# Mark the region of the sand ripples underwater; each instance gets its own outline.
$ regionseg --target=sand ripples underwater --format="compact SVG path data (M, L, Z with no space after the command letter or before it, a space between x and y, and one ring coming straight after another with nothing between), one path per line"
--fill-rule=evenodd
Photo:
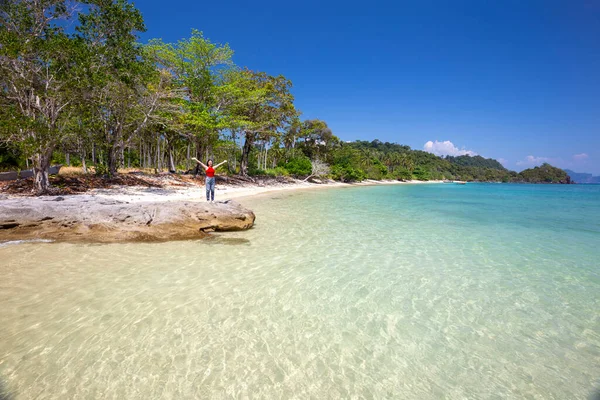
M209 240L150 244L76 245L52 243L26 243L0 247L0 380L15 399L121 398L516 398L573 399L590 397L600 382L600 277L599 273L600 199L597 192L572 193L562 187L518 185L423 185L355 188L267 195L242 201L258 214L254 230L217 236ZM571 211L563 212L567 200Z

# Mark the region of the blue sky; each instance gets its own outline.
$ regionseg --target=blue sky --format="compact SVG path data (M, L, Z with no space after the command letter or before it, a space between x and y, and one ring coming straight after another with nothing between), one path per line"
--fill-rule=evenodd
M243 1L200 2L189 0L139 0L134 3L143 13L148 29L142 40L158 37L170 42L189 36L192 28L200 29L212 41L230 44L235 53L234 60L238 65L285 76L293 81L297 106L306 118L319 118L326 121L337 136L345 140L380 140L406 144L416 149L426 148L437 153L461 154L468 151L501 160L508 168L520 170L545 161L580 172L600 173L600 0L547 1L431 1L397 2L308 1L296 2L274 1Z

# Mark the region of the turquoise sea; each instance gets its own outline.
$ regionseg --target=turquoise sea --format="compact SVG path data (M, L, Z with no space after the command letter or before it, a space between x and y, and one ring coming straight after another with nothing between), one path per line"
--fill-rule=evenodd
M84 245L52 243L0 244L0 383L14 399L294 398L419 399L593 399L600 397L600 185L421 184L275 192L239 201L256 212L256 226L250 231L218 235L208 240L149 244Z

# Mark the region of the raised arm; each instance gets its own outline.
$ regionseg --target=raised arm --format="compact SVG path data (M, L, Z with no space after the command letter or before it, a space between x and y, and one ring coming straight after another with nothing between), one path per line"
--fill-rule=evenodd
M208 167L196 158L194 157L190 158L200 165L206 170Z
M224 164L227 163L227 160L224 160L224 161L220 163L213 167L215 168L215 169Z

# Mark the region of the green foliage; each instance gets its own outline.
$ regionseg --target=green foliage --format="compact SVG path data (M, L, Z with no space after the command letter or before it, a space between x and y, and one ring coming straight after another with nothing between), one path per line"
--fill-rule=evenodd
M37 170L47 170L53 150L62 142L69 139L66 127L77 96L78 79L81 75L80 61L83 47L80 41L65 30L72 15L73 2L61 0L21 1L0 1L0 89L0 141L17 145L24 157L31 158ZM40 179L36 179L36 191L41 194L48 190L49 183L47 176L38 175Z
M22 164L22 158L20 153L18 149L13 148L0 144L0 171L5 170L14 170L19 168Z
M366 179L366 174L360 169L355 168L350 165L339 165L337 164L332 166L331 171L331 177L336 180L344 182L359 182Z
M494 169L505 171L506 170L501 163L496 160L492 159L487 159L478 155L474 156L464 155L455 157L451 156L446 156L445 159L452 163L460 166L471 167L476 167Z
M339 140L332 132L325 121L314 119L315 120L295 121L290 125L289 129L284 134L284 139L285 145L289 148L295 141L297 146L305 155L311 159L321 159L329 151L334 147L339 144Z
M394 172L394 178L399 180L404 181L412 180L413 178L412 174L409 170L404 168L400 168Z
M527 169L519 173L519 177L522 181L526 182L541 183L566 183L570 182L570 179L565 171L561 169L554 167L547 163L544 163L543 165L529 169Z
M110 175L110 171L108 166L105 164L96 164L95 167L95 174L98 176L106 176Z
M418 166L413 172L414 179L425 181L432 179L433 179L432 176L431 172L428 168L420 166Z
M265 172L267 176L276 177L278 177L289 176L290 174L286 168L277 166L279 167L277 167L273 169L267 169Z
M368 179L380 180L388 177L388 169L379 159L375 158L370 162L368 167L365 168L365 173Z
M50 163L55 164L66 165L66 154L63 152L59 151L55 151L52 156L52 162Z
M338 180L345 182L350 182L361 181L367 178L367 175L361 167L364 164L365 158L363 158L361 152L350 145L344 144L333 152L331 171L332 178Z
M287 163L281 163L279 166L284 168L289 174L297 176L306 176L311 174L312 168L311 160L307 157L298 157L290 159Z

